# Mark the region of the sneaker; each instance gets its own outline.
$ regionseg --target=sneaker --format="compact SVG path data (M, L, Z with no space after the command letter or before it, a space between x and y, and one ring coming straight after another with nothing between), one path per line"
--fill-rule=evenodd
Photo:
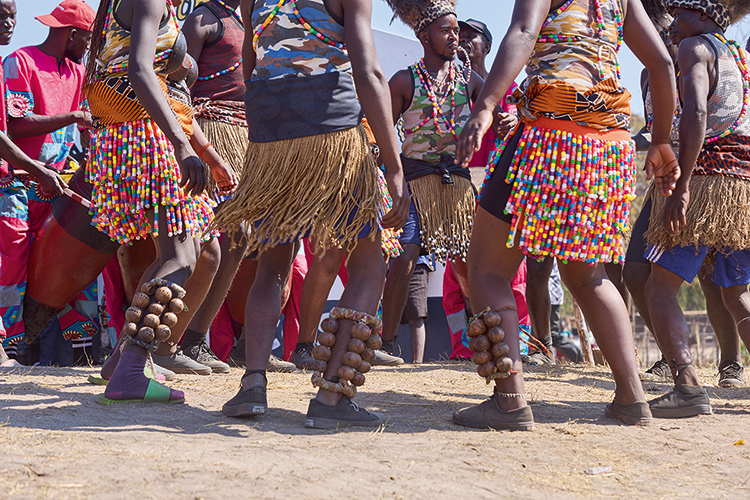
M275 355L270 355L269 360L267 366L267 371L272 372L280 372L289 373L297 371L297 367L293 363L285 361L274 356Z
M377 427L384 423L385 419L383 415L370 412L360 407L353 401L344 395L336 406L325 405L316 399L311 399L305 421L305 427L320 429L338 429L352 426Z
M537 365L554 365L556 364L555 360L540 351L533 351L532 353L526 356L522 356L522 363L530 366Z
M228 417L241 418L247 418L265 414L268 406L267 404L266 387L261 385L257 385L247 390L240 389L238 393L230 400L223 405L222 409L222 413Z
M314 368L313 364L316 360L312 357L311 352L314 345L313 343L298 344L298 345L293 353L290 361L299 369L311 370Z
M230 373L230 368L228 364L221 361L211 350L205 341L202 341L195 345L183 345L183 351L185 355L203 365L210 367L213 373Z
M652 415L658 418L679 418L696 416L702 414L711 414L712 411L709 398L703 387L689 386L680 384L676 384L673 389L662 396L653 400L648 403L650 407Z
M506 411L501 409L497 403L496 399L494 395L487 400L477 405L461 409L453 413L452 419L453 423L463 426L481 429L485 429L490 428L498 430L533 430L534 426L533 414L530 407L527 405L517 409Z
M227 362L230 366L241 368L245 368L246 364L245 357L244 346L240 351L235 344L231 349L228 357Z
M168 356L164 356L153 354L152 355L154 363L175 373L184 374L210 375L213 372L211 368L192 359L185 355L180 348L176 352Z
M608 404L605 408L605 416L609 418L615 418L620 420L624 423L630 425L647 426L651 424L652 420L652 415L648 403L642 402L638 402L630 404L623 404L614 399L612 403Z
M384 341L381 349L375 351L375 358L370 362L371 366L396 366L404 364L404 360L400 357L394 355L395 345L395 341Z
M640 373L641 380L658 381L670 381L672 376L668 363L663 356L657 362L644 372Z
M719 368L719 387L726 388L735 388L744 386L744 382L743 375L744 369L742 365L734 361L730 361L722 364Z

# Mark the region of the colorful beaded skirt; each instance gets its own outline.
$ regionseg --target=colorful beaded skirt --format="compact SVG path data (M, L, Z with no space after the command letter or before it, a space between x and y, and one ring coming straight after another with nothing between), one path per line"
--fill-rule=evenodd
M384 256L394 258L399 257L403 252L399 239L402 232L402 230L395 231L391 228L382 228L381 233L381 245ZM378 212L380 219L392 209L392 201L384 174L378 168L378 181L381 198Z
M130 244L133 240L151 235L158 236L159 214L166 215L169 236L186 233L193 237L202 237L213 217L213 203L205 192L197 197L186 194L179 185L181 176L171 143L155 123L148 119L101 127L92 135L87 175L87 180L94 185L91 209L93 225L119 243ZM154 212L155 222L152 226L149 218L149 208L160 206L165 209Z
M623 238L629 222L629 205L635 194L636 156L635 146L626 130L620 129L602 132L567 121L540 118L525 125L505 181L514 186L504 211L513 215L507 246L512 248L520 232L519 245L524 254L535 257L553 256L564 261L601 262L622 262L624 258ZM487 176L488 180L514 133L509 133L502 142L498 141L497 151L491 156Z

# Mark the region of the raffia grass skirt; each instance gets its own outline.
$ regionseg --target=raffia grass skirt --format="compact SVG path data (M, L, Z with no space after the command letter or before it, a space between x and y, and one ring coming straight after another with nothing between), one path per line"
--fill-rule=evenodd
M476 201L476 194L470 179L455 175L450 176L454 184L443 184L441 175L429 174L410 181L409 184L419 217L422 246L428 253L434 253L436 259L445 264L447 260L465 260L470 240Z
M367 236L373 241L379 231L378 208L380 197L377 173L364 129L360 125L346 130L311 136L265 143L250 142L245 157L244 170L234 197L226 203L213 222L213 226L227 231L232 236L242 222L248 222L250 229L248 253L258 252L311 235L318 243L316 250L339 246L349 252L355 247L361 232L369 225Z
M746 249L750 248L750 180L723 176L713 176L695 175L691 177L689 186L690 198L686 213L686 226L676 235L670 234L664 227L662 220L666 198L652 190L652 209L649 228L645 235L647 242L668 250L678 245L685 246L707 245L723 251Z
M224 122L197 117L197 122L208 140L215 149L219 155L233 170L240 177L244 169L244 160L248 145L248 128ZM206 190L209 195L213 197L216 191L216 183L211 174L210 169L204 162L208 180Z

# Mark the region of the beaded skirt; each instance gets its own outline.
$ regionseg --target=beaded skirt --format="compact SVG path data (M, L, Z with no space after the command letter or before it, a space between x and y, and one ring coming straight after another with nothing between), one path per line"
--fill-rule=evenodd
M130 244L133 240L153 235L158 237L158 214L166 215L169 236L186 233L192 237L202 237L213 217L213 203L205 192L197 197L186 194L180 186L181 175L171 143L155 123L148 119L106 126L98 129L92 135L87 175L87 180L94 185L91 203L92 224L120 244ZM164 210L154 211L155 221L153 225L149 219L150 208L161 206Z
M524 127L506 179L514 187L504 210L513 216L507 245L512 248L518 235L519 246L525 255L536 257L552 256L565 261L580 261L589 263L624 262L623 239L627 231L630 203L635 194L636 156L635 145L626 130L618 129L607 132L600 132L568 121L540 118ZM498 143L497 151L491 156L487 179L491 175L513 133Z

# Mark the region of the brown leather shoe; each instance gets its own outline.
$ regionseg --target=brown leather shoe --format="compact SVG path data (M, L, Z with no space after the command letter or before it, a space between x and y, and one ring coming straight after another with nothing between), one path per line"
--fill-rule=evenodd
M505 411L498 406L497 401L493 395L486 401L478 405L461 409L453 413L452 419L453 423L468 427L483 429L491 428L498 430L520 430L529 431L534 429L534 424L533 415L531 409L528 405L514 410Z
M609 418L615 418L620 420L624 423L630 425L647 426L652 423L652 415L648 403L644 402L638 402L630 404L623 404L618 402L616 398L609 404L605 408L605 416Z

